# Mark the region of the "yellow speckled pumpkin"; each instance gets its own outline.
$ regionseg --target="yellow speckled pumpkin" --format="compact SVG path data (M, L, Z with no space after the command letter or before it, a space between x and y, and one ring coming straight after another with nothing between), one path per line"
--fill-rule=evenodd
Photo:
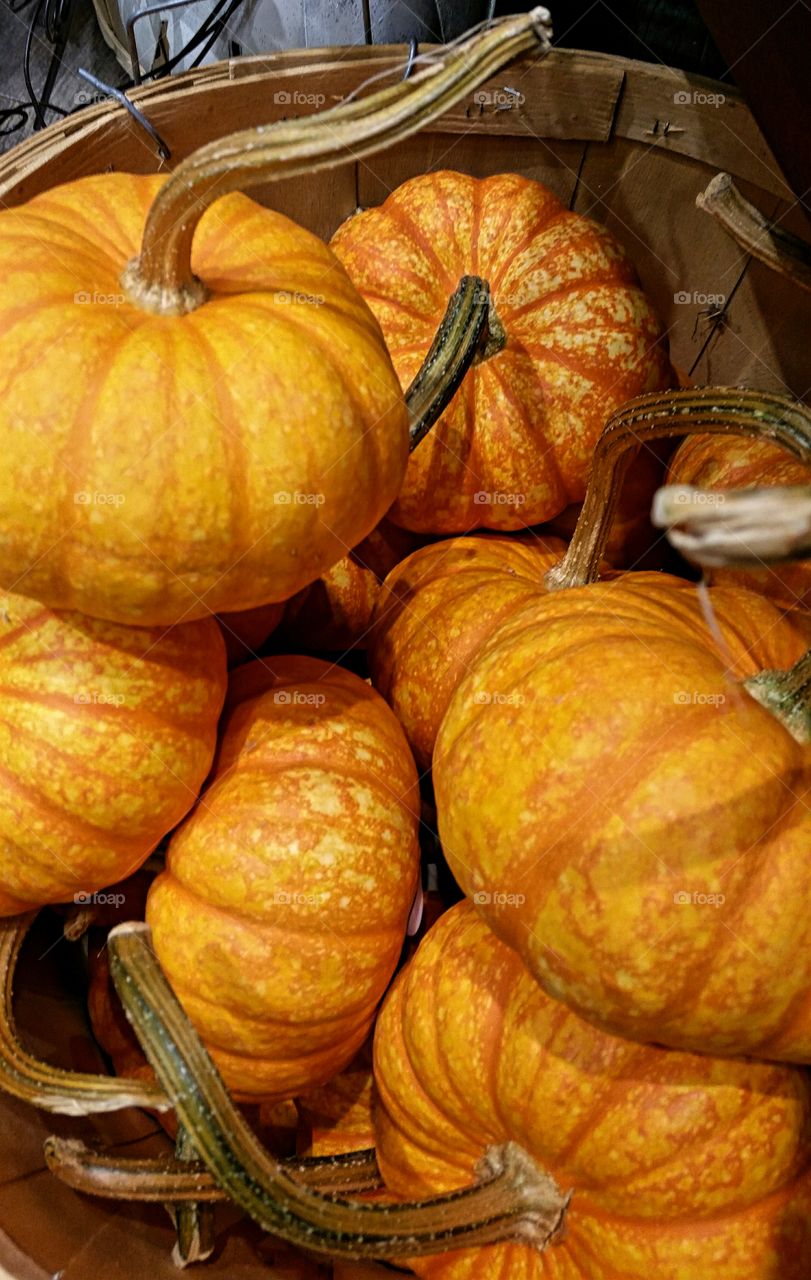
M446 170L418 176L397 188L380 207L358 213L341 226L330 243L379 321L402 384L407 386L425 355L458 277L471 272L489 281L494 308L489 353L471 372L431 434L411 456L403 489L389 516L406 528L429 532L462 532L478 527L516 529L547 521L583 497L592 449L609 413L628 398L671 385L672 376L659 324L620 245L608 231L586 217L569 212L547 187L512 173L478 179Z
M192 806L211 766L226 680L224 645L214 619L186 624L171 630L133 628L91 619L75 613L55 613L25 597L0 594L0 914L8 915L96 891L131 874Z
M303 1156L331 1156L350 1151L367 1149L374 1146L374 1135L372 1118L372 1097L373 1091L371 1042L365 1044L345 1069L319 1089L311 1090L295 1100L299 1119L297 1141L298 1153Z
M693 584L665 575L640 573L538 596L504 624L457 687L440 730L433 757L433 777L443 850L460 884L502 939L517 949L546 991L615 1034L703 1051L811 1062L811 922L808 914L811 762L807 692L811 622L802 610L786 616L762 595L731 587L711 588L712 627Z
M327 1081L350 1061L366 1036L400 952L418 878L418 796L414 764L395 716L369 685L344 670L314 659L282 657L241 667L232 681L231 708L214 777L195 812L170 842L166 869L150 890L146 914L160 963L232 1089L242 1098L262 1099L289 1097Z
M0 329L4 354L0 385L0 581L50 604L120 621L156 626L285 599L313 579L372 529L396 495L407 463L407 411L377 324L326 245L291 221L234 192L203 214L194 240L193 269L211 295L186 315L155 314L138 303L121 282L123 270L139 251L146 218L164 178L113 173L87 177L37 196L24 206L0 213Z
M668 483L685 484L719 490L790 485L808 485L811 481L811 468L786 454L782 448L768 441L738 436L721 437L696 435L684 441L671 460ZM811 607L811 561L798 561L744 569L714 569L710 571L710 580L717 583L739 583L763 592L786 608Z
M379 1163L388 1187L409 1200L466 1186L485 1147L511 1139L521 1144L564 1190L573 1191L562 1240L541 1254L522 1244L499 1244L411 1262L418 1275L431 1280L701 1280L805 1280L811 1272L811 1088L807 1074L796 1068L676 1052L627 1042L597 1030L543 993L514 953L497 940L468 904L457 905L436 924L389 994L380 1015L375 1036L376 1130Z

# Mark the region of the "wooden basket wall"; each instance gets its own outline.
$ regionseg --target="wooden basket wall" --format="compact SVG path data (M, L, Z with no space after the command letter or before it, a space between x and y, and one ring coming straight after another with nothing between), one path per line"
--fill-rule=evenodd
M427 169L452 168L480 176L513 170L548 184L570 207L598 218L625 244L669 332L674 363L700 383L750 384L807 397L811 384L806 336L811 330L811 297L744 254L711 218L695 209L695 197L720 169L731 173L745 195L766 215L806 238L810 230L747 108L730 88L671 69L588 53L556 50L544 59L521 60L490 84L492 102L471 99L405 145L308 180L288 180L251 193L327 238L356 207L378 203L401 181ZM166 1142L149 1116L133 1112L78 1121L45 1115L0 1095L0 1275L19 1280L159 1280L178 1275L168 1259L174 1233L163 1210L95 1201L72 1192L43 1169L42 1142L55 1131L108 1146L124 1143L129 1154L149 1154ZM137 89L130 95L171 149L170 166L201 144L236 129L331 104L376 72L405 65L401 46L298 51L225 63ZM122 107L112 102L95 105L41 132L0 159L0 201L13 206L58 183L109 168L149 173L162 167L155 144ZM43 961L41 953L50 943L39 927L25 949L19 1019L34 1048L54 1062L87 1070L104 1069L89 1032L69 944L59 942ZM273 1262L273 1247L245 1222L237 1222L202 1275L247 1280L298 1275ZM720 296L728 301L725 323L715 325L707 299ZM368 1272L359 1263L334 1274L358 1280Z

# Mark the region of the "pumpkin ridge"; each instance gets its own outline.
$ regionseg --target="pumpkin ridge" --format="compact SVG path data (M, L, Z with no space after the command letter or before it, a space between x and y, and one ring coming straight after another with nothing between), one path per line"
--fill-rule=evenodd
M122 245L118 244L105 233L113 219L112 204L104 203L101 207L88 198L88 192L86 188L82 194L87 203L95 207L99 215L93 224L93 239L79 227L71 225L68 234L73 245L48 243L47 232L55 225L58 232L65 233L65 208L57 201L51 199L53 192L42 192L36 198L36 209L32 211L26 206L19 211L24 217L24 226L39 221L46 223L46 231L41 239L35 236L27 237L25 228L21 233L12 228L12 238L19 243L23 238L36 240L36 248L41 252L45 241L49 253L64 267L68 265L59 256L57 250L69 252L75 244L94 257L114 279L118 280L117 265L123 268ZM124 251L127 255L131 251L128 244Z
M320 764L310 759L295 760L290 756L281 756L276 753L258 759L256 752L242 753L231 762L226 773L211 784L215 786L231 774L236 765L242 772L286 772L292 770L310 770L313 774L334 775L349 781L369 787L369 782L363 783L361 770L355 771L348 766L332 762ZM408 813L413 814L413 807L409 805L406 796L410 786L406 790L406 795L397 794L386 777L373 772L373 776L379 792L392 799Z
M500 300L499 311L506 325L520 320L574 292L591 292L597 289L606 288L616 291L619 287L616 280L606 274L604 278L596 273L586 281L578 279L569 281L555 289L545 292L539 297L528 301L517 306L511 303L508 298ZM588 333L594 330L586 323L580 325L567 323L567 331L574 333ZM628 286L628 292L641 292L636 286Z
M8 629L0 629L0 652L11 647L21 640L25 642L34 636L36 631L40 629L41 624L53 616L52 611L45 606L41 606L29 618L16 620ZM35 654L28 657L25 661L33 666L39 659L39 654ZM0 591L0 609L3 601L11 593Z
M231 905L223 905L208 897L204 898L176 868L167 869L168 878L172 881L172 889L176 892L178 887L205 909L227 917L236 917L243 925L248 926L260 939L268 932L296 933L300 936L307 937L313 932L324 932L324 920L313 920L311 928L304 927L300 917L298 927L286 919L283 925L269 922ZM373 927L352 922L351 930L345 933L338 930L333 923L328 926L330 932L342 946L348 946L348 939L360 937L366 939L395 935L399 939L401 933L392 925L380 925Z
M381 207L382 217L390 219L418 245L426 261L435 263L434 281L436 294L442 293L449 297L453 292L457 283L451 276L450 270L443 262L430 242L399 199L395 199ZM408 272L402 271L401 279L408 278Z
M560 207L549 216L548 206L538 211L530 229L515 247L510 255L499 266L492 286L494 291L500 288L506 274L527 251L534 240L542 236L555 224L572 216L571 211L560 203ZM554 260L554 254L544 254L544 262ZM568 253L571 248L571 241L560 247ZM510 217L514 211L510 208ZM509 300L505 301L509 307Z
M531 419L505 379L505 371L494 361L490 361L490 374L498 383L502 394L516 410L515 421L525 441L537 442L539 433L534 429ZM543 453L537 456L543 459L546 480L555 479L557 492L562 493L569 504L574 500L568 484L564 479L557 451L547 443ZM508 341L507 351L515 352L523 349L513 340ZM525 524L524 528L531 527Z

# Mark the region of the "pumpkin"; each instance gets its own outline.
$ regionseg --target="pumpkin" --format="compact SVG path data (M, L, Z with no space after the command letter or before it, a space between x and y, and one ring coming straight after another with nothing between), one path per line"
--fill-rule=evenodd
M769 441L732 436L725 438L697 435L683 441L671 460L668 483L692 485L715 490L739 489L753 487L808 485L811 481L811 466L788 456L780 447ZM763 592L786 608L811 607L811 562L806 560L738 569L714 569L709 571L710 581L720 583L738 583Z
M583 497L593 446L609 413L632 396L671 386L672 376L661 328L621 246L605 228L585 217L569 212L546 186L512 173L477 179L461 173L438 171L415 177L397 188L380 207L357 213L339 228L330 244L379 321L402 385L409 384L428 348L458 276L473 272L489 281L492 303L489 346L431 433L410 458L403 489L388 516L406 528L425 532L460 533L479 527L513 531L549 520Z
M283 633L290 647L300 651L345 651L351 648L365 648L369 637L374 608L380 594L382 580L419 542L414 535L400 529L385 518L363 541L317 580L289 601L285 607Z
M151 886L146 913L158 959L234 1094L248 1100L282 1099L325 1083L350 1061L369 1032L376 1008L400 954L419 869L418 827L419 801L414 764L395 716L368 684L344 670L313 658L277 657L240 668L232 679L229 710L215 773L198 807L170 843L165 870Z
M499 24L451 48L440 64L422 69L408 82L304 120L295 119L220 139L185 158L168 178L111 172L75 180L0 213L0 332L4 355L0 387L0 582L55 607L140 625L163 625L285 600L326 570L374 528L401 488L408 453L408 412L379 326L331 251L315 236L240 193L244 186L336 165L394 143L427 125L523 49L549 44L535 12Z
M804 1280L811 1268L811 1089L807 1073L797 1068L639 1046L597 1030L539 989L517 955L497 939L468 904L458 904L435 925L386 998L375 1032L376 1129L378 1160L388 1188L407 1200L465 1187L483 1150L493 1142L518 1141L571 1197L563 1238L541 1254L520 1243L502 1243L410 1262L417 1275L436 1280L664 1280L691 1280L710 1275L720 1280Z
M544 574L560 559L566 544L555 538L511 538L496 535L456 538L430 544L407 557L388 575L380 591L373 622L368 657L373 683L391 705L404 729L419 769L429 770L437 733L453 692L487 640L511 614L544 589Z
M136 628L90 619L74 612L53 612L25 597L4 592L0 598L0 721L3 785L0 806L0 915L11 915L54 902L81 900L132 873L191 808L211 766L226 680L224 647L217 625L212 619L182 625L172 630Z
M257 657L257 652L278 626L286 609L284 603L273 603L252 609L239 612L220 615L218 619L225 643L228 665L229 669Z
M705 599L690 582L664 574L634 573L594 582L621 460L641 438L707 428L768 433L811 457L811 421L781 396L713 389L642 398L617 413L600 440L581 522L563 561L546 575L547 588L502 622L456 687L442 722L432 758L439 835L450 869L501 938L516 948L547 992L615 1034L686 1049L811 1062L811 1015L808 1010L806 847L811 829L804 797L811 780L811 720L806 693L811 665L811 620L804 610L786 614L764 596L739 587L713 587Z

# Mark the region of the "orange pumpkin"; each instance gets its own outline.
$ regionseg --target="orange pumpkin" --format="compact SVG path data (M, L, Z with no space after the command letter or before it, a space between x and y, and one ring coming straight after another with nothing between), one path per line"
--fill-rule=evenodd
M160 963L230 1086L239 1097L256 1100L289 1097L326 1082L350 1061L366 1036L399 955L418 877L418 795L414 765L396 718L370 686L345 670L314 659L282 657L241 667L232 682L231 707L215 773L197 809L170 842L166 869L150 890L146 914Z
M811 1090L807 1073L796 1068L691 1054L634 1044L599 1031L542 993L515 953L500 943L468 904L459 904L438 921L392 989L379 1016L375 1037L376 1127L378 1159L387 1187L408 1200L465 1187L486 1146L511 1140L520 1143L571 1197L563 1238L541 1254L521 1243L506 1243L411 1261L416 1274L435 1280L666 1280L776 1280L805 1280L811 1269Z
M793 485L808 485L811 481L811 467L787 455L783 449L771 442L738 436L722 437L696 435L684 441L671 460L668 483L691 485L716 490ZM806 560L744 569L714 569L709 571L710 581L717 583L738 583L763 592L786 608L811 607L811 562Z
M225 643L228 665L229 669L257 657L257 652L278 626L286 609L284 603L273 603L248 610L220 615L218 619Z
M382 580L418 543L418 538L385 519L353 550L313 583L288 602L285 609L283 630L285 640L296 650L344 651L353 648L365 648L369 637L374 608L380 594Z
M225 692L226 671L223 641L213 620L190 623L171 630L133 628L86 618L76 613L55 613L24 597L4 593L0 599L0 727L3 783L0 807L0 915L10 915L52 902L71 901L102 889L132 873L192 807L214 756L217 723Z
M502 939L515 947L546 991L613 1033L683 1048L811 1062L811 957L806 849L811 838L807 792L811 782L811 747L803 705L808 657L794 674L782 674L802 659L811 639L811 620L804 614L785 615L764 597L737 587L712 588L713 623L707 624L695 586L665 575L640 573L537 597L502 626L455 691L437 739L432 766L440 837L454 876Z
M363 1150L375 1146L372 1116L372 1062L371 1043L366 1043L342 1072L319 1089L311 1090L295 1100L299 1118L297 1147L299 1155L309 1157L327 1157L355 1150Z
M435 542L411 554L389 574L380 591L370 640L369 661L373 683L393 708L404 729L419 769L428 771L439 726L455 688L490 637L516 610L544 590L544 574L560 559L566 544L555 538L473 537Z
M480 179L441 170L413 178L396 189L381 206L358 213L341 226L330 244L380 322L402 385L409 384L428 348L458 277L473 273L489 281L495 314L491 314L491 341L484 358L473 368L441 419L410 459L405 483L389 517L406 528L429 532L463 532L480 526L508 531L548 521L584 495L592 448L609 413L629 397L670 386L672 377L660 326L621 246L607 230L586 217L569 212L547 187L512 173Z

